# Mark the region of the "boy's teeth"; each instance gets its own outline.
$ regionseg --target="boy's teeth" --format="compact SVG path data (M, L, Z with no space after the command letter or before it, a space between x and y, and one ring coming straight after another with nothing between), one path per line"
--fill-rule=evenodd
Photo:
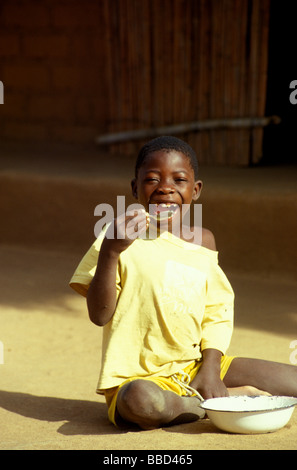
M173 203L167 202L169 203L152 203L152 208L150 215L154 218L158 220L164 219L168 218L168 219L172 217L176 211L178 207L178 203Z
M157 207L159 206L164 207L168 207L175 206L178 204L174 203L155 203L153 204Z

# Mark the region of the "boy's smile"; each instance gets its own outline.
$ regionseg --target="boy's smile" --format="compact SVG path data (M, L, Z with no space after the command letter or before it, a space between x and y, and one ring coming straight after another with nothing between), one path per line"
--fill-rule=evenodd
M174 150L160 150L152 153L147 156L139 169L137 177L131 182L133 194L144 207L146 211L160 221L165 219L170 220L179 209L181 214L182 204L190 205L193 200L197 200L201 194L202 185L202 181L195 181L194 172L188 157L181 153Z

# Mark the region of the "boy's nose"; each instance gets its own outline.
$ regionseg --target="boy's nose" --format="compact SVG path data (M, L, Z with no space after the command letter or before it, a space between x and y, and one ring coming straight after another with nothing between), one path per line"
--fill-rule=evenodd
M172 185L163 183L165 184L160 184L157 189L157 192L160 194L171 194L175 191Z

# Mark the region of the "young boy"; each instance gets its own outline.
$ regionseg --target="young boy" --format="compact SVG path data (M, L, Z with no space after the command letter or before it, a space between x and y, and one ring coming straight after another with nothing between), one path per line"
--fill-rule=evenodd
M240 394L267 394L297 396L297 368L293 366L253 359L226 356L233 329L233 291L225 275L219 267L214 235L203 228L201 243L197 242L196 227L185 227L182 211L199 198L203 183L199 180L197 159L193 149L183 141L174 137L160 137L147 143L139 152L131 191L143 209L130 211L114 220L106 230L102 232L81 262L71 280L70 285L81 294L86 296L90 320L103 328L102 364L97 391L105 394L110 420L115 424L133 423L145 429L192 421L204 416L198 397L208 398ZM151 227L155 236L150 236Z

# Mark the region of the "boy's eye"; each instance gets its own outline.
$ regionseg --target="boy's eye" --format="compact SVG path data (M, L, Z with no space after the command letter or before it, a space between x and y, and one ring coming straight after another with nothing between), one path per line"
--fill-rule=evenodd
M154 177L148 177L144 180L147 182L153 182L158 181L158 178Z

